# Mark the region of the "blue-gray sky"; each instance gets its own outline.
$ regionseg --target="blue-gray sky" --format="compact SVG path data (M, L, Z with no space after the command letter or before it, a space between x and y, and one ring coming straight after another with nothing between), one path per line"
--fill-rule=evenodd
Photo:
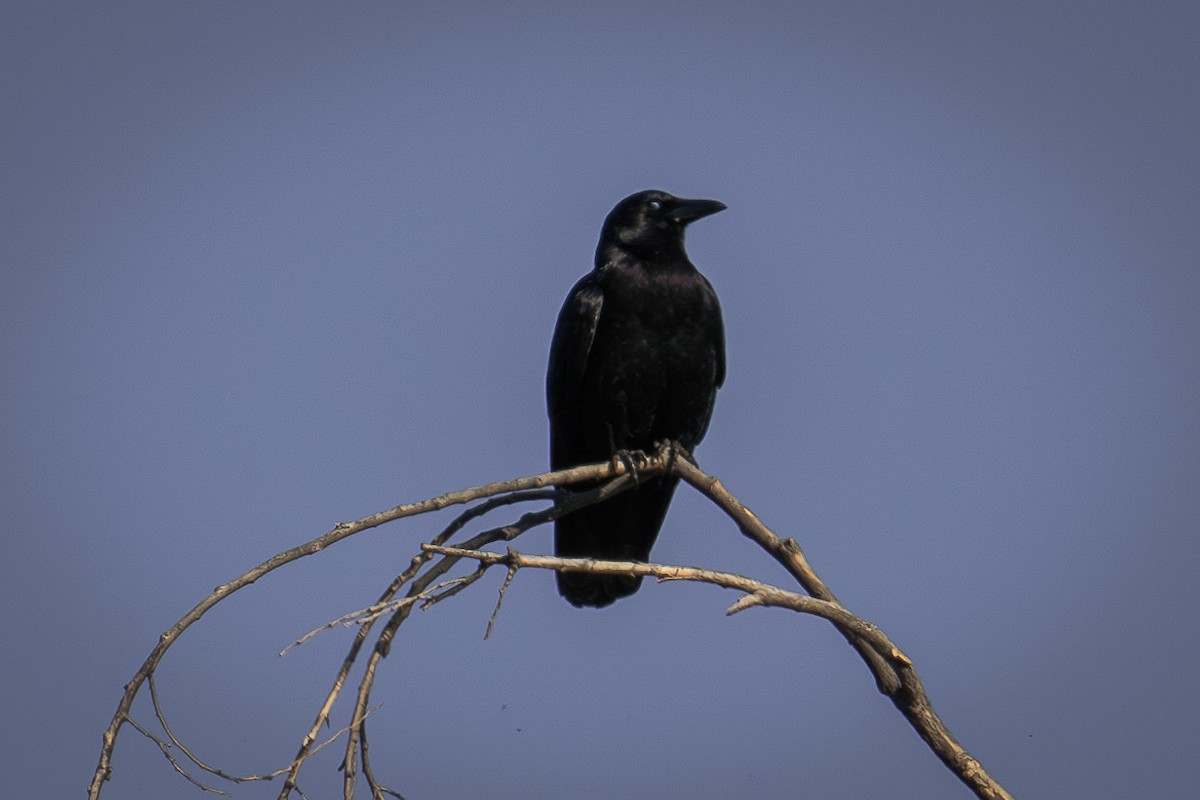
M782 535L794 536L848 607L882 626L915 660L939 711L963 744L1019 797L1188 797L1200 780L1196 564L1200 523L1200 147L1200 14L1191 3L613 3L11 3L3 13L0 223L0 502L3 512L0 782L10 797L82 797L119 693L158 636L215 585L341 521L446 490L543 470L547 451L542 382L548 342L561 299L590 264L601 219L624 194L650 187L726 201L730 210L693 226L688 250L723 298L730 371L699 459ZM500 575L409 622L379 678L371 733L376 769L409 797L787 796L961 798L967 793L923 746L830 626L778 610L722 616L733 595L707 586L654 585L600 613L568 608L547 574L520 574L489 642L481 641ZM230 771L265 771L288 762L351 636L334 631L280 660L273 654L305 630L370 602L442 519L387 526L268 577L193 628L163 664L158 685L178 735ZM787 580L696 495L681 490L654 557ZM199 797L132 728L124 729L106 797ZM336 753L310 764L304 786L312 797L334 796ZM519 541L525 551L549 550L545 528ZM235 788L237 797L274 796L270 786Z

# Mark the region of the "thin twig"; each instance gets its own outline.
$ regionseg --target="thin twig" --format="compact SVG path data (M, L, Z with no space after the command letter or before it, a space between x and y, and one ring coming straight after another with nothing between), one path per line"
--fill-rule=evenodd
M172 745L164 741L135 721L130 718L129 723L137 731L157 745L164 756L172 766L175 771L195 786L203 791L228 796L230 793L207 785L201 782L188 773L173 756L171 752Z
M295 785L300 770L307 759L314 751L312 747L322 727L327 725L334 704L341 692L351 669L372 629L376 616L363 621L310 728L302 739L299 749L278 796L278 800L285 800ZM553 499L556 493L551 489L538 488L520 490L494 497L465 510L449 523L432 541L439 543L444 542L464 527L470 521L499 507L525 501ZM411 560L408 568L394 579L372 607L387 605L407 582L416 574L432 556L419 551ZM414 596L399 602L415 602L418 598Z
M573 493L563 498L552 507L523 515L516 523L479 533L460 546L474 550L500 540L509 541L527 530L555 519L578 508L605 500L618 493L631 489L636 483L628 474L622 474L593 488ZM408 605L396 610L379 635L369 657L359 686L355 704L356 711L367 706L380 661L388 655L398 627L409 617L412 606ZM365 725L351 731L347 739L342 765L344 800L352 800L357 778L357 756L358 738L365 730ZM413 580L408 591L409 596L418 595L426 591L431 583L450 569L461 559L457 555L444 556L426 572ZM665 470L665 455L661 453L657 465L658 474ZM612 468L627 468L620 462L616 460L606 465ZM432 554L423 551L420 555L424 557ZM281 795L279 800L287 800Z
M346 523L339 523L329 532L306 543L275 555L229 582L219 586L159 637L158 642L129 682L108 727L102 735L102 750L88 790L90 800L97 800L103 783L111 777L111 759L120 728L130 719L129 714L133 701L145 680L155 668L167 650L182 633L219 602L271 572L297 559L317 553L347 537L394 520L440 510L452 506L503 494L555 486L567 486L615 477L624 473L625 466L615 461L551 472L459 490L415 503L405 504Z
M489 639L492 632L508 588L515 577L518 567L510 564L505 578L498 592L498 596L496 604L492 614L489 619L484 637L485 640ZM481 564L481 567L486 567L486 565Z

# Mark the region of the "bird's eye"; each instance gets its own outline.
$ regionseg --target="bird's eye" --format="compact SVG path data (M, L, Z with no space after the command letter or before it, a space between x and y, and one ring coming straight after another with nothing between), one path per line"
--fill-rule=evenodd
M661 209L662 205L661 201L657 200L649 200L647 203L647 208L652 211L657 211Z

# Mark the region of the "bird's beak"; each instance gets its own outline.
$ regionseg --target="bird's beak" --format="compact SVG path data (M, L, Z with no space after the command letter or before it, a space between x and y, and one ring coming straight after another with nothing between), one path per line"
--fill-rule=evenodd
M721 211L727 208L725 204L715 200L701 199L679 199L672 212L672 217L681 224L685 224Z

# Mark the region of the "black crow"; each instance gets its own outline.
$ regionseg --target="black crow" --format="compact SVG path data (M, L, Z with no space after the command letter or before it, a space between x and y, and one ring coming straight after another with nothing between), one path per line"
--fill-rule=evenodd
M675 440L690 452L701 441L709 424L716 394L725 377L724 334L718 299L711 285L689 260L683 244L687 224L727 208L719 201L683 199L651 189L631 195L613 207L602 228L593 271L576 283L560 311L551 346L546 388L551 435L551 462L554 469L604 461L624 451L650 451L662 441ZM606 501L569 513L555 522L555 551L558 556L647 561L679 479L659 476ZM572 605L602 607L637 591L641 577L557 574L559 591Z

